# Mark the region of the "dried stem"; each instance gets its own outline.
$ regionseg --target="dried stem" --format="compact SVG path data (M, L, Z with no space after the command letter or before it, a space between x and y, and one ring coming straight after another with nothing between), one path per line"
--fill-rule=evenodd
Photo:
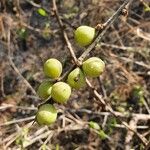
M71 55L71 57L72 57L75 64L78 64L78 61L75 54L70 42L67 34L64 28L64 26L62 20L60 18L57 8L56 2L57 1L53 0L53 10L58 22L63 34L63 36L67 45L69 51Z
M115 116L122 118L131 118L129 117L133 118L137 118L139 120L143 120L147 121L150 120L150 115L146 114L130 113L132 114L128 113L125 113L127 112L123 113L115 111L112 112L116 115ZM109 116L110 116L113 114L109 112L94 112L90 110L86 109L81 109L77 110L73 109L69 110L71 109L67 109L65 110L73 113L77 113L80 112L81 113L85 113L91 115L91 114L94 115Z
M32 92L35 96L36 94L36 92L30 84L23 76L18 69L14 63L11 57L11 52L10 41L11 35L10 30L10 26L9 22L5 22L7 23L8 32L7 30L7 43L8 55L8 59L11 66L14 70L24 82L27 86Z
M14 124L26 121L30 121L35 119L35 116L30 116L32 117L21 118L23 119L14 120L7 122L6 122L2 124L0 124L0 127L3 126Z
M134 134L135 133L131 131L129 130L128 130L125 140L125 145L126 143L125 148L125 150L127 150L131 149L131 142ZM129 125L132 129L136 130L137 126L138 119L135 117L131 119L129 123Z

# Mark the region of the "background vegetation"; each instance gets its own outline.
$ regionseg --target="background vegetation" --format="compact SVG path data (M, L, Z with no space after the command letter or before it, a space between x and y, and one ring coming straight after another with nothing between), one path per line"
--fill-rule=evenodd
M69 70L73 63L72 59L62 33L64 29L78 58L85 50L76 44L73 37L74 30L81 25L88 25L94 27L98 24L105 23L123 3L123 0L56 0L60 20L62 20L64 27L60 27L53 5L52 0L1 0L0 3L0 149L5 150L27 149L31 150L38 149L45 150L49 149L62 150L110 150L125 150L133 149L138 150L147 149L150 145L150 80L150 5L149 0L134 0L127 8L128 15L120 15L106 32L101 41L94 47L89 56L97 56L104 60L106 64L106 70L99 78L95 79L88 78L94 88L87 86L80 90L74 90L69 101L66 105L55 105L59 111L59 115L56 123L49 127L41 127L33 122L38 105L42 102L37 96L35 91L41 82L45 77L43 73L43 64L48 58L55 57L63 63L64 73ZM95 97L94 90L97 90L101 98ZM114 110L111 112L107 109L107 105ZM107 103L102 105L101 97Z

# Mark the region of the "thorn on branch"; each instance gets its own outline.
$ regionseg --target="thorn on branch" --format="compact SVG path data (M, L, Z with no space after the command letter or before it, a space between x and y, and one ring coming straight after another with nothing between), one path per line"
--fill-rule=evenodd
M128 12L127 8L124 8L121 12L121 16L122 14L125 18L126 17L128 16Z
M100 31L104 29L105 25L103 24L97 24L95 27L96 30Z

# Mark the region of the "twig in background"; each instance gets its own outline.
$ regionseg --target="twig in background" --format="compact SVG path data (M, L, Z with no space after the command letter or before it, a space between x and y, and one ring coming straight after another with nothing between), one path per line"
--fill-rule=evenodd
M127 150L131 149L131 142L134 135L134 133L132 131L128 130L126 135L125 142L125 150ZM129 125L132 129L136 130L137 129L137 125L138 119L135 117L131 119L129 123Z
M145 150L149 150L150 146L150 140L149 143L147 145Z
M11 37L10 32L10 27L8 23L8 28L7 39L7 43L8 55L8 59L11 66L19 76L24 82L27 86L32 92L34 95L37 95L36 92L30 84L23 76L15 65L11 58L11 54L10 41L10 37L11 39L10 35Z
M146 109L148 113L149 115L150 113L150 107L148 103L146 102L146 98L145 96L144 102L143 102Z
M13 108L27 110L38 110L36 109L38 108L34 107L20 106L13 105L11 104L7 104L3 103L0 107L0 111L2 111L6 109Z
M107 100L107 94L105 89L102 83L101 78L101 77L96 78L98 79L99 84L101 92L105 100L106 98Z
M135 61L129 58L125 57L116 57L122 60L127 62L131 62L135 64L143 67L147 69L150 69L150 66L149 65L139 61Z
M114 111L113 114L114 112L115 116L122 118L130 118L130 117L134 118L134 117L139 119L137 120L143 120L147 121L150 120L150 115L146 114L131 113L131 114L124 112L126 113L122 113L120 112ZM81 109L77 110L73 109L67 109L65 110L73 113L78 113L78 112L82 113L86 113L90 115L97 115L108 116L112 116L112 113L108 112L97 112L86 109Z
M105 115L104 118L104 120L102 124L102 125L103 130L106 124L108 119L108 115Z
M28 117L21 119L9 121L2 124L0 124L0 127L3 126L9 125L22 122L24 121L28 121L36 119L35 118L35 116L30 116L32 117Z
M64 26L62 20L60 19L56 4L56 2L57 1L53 0L53 10L58 22L63 34L63 36L67 45L69 51L71 55L71 57L72 57L75 64L78 64L78 61L76 57L73 49L70 42L66 32L64 29Z
M40 7L42 6L36 3L31 0L24 0L33 6L38 8L42 8Z
M5 97L6 95L5 96L4 85L3 77L4 79L3 75L3 71L0 75L0 87L2 96Z

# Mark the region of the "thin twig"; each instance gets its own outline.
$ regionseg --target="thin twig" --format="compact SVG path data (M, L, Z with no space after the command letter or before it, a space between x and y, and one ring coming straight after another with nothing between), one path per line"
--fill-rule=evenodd
M127 150L131 149L131 142L134 135L134 132L133 132L129 130L128 129L127 134L125 140L125 145L126 143L125 148L125 150ZM134 117L134 118L131 119L129 123L129 125L132 129L136 130L137 129L137 125L138 119Z
M41 5L37 4L31 0L24 0L33 6L39 8L41 8Z
M101 41L100 46L105 47L107 47L121 50L125 51L129 52L127 51L132 52L138 52L144 49L144 47L136 47L122 46L116 45L102 42Z
M119 57L115 56L118 58L122 60L127 62L131 62L139 66L141 66L147 69L150 69L150 66L149 65L144 63L140 61L135 61L129 58L125 57Z
M7 42L8 56L8 57L10 64L15 71L24 82L32 92L34 95L37 95L36 92L30 84L23 76L18 69L14 63L11 58L11 54L10 50L11 52L10 47L10 29L8 29Z
M35 116L31 116L31 117L24 118L22 119L14 120L7 122L6 122L2 124L0 124L0 127L3 126L14 124L26 121L34 120L35 118Z
M115 116L123 118L127 118L134 117L139 119L137 120L146 120L146 121L150 120L150 115L149 114L145 114L131 113L131 114L127 112L123 113L115 111L113 112L115 115ZM73 109L67 109L65 110L73 113L77 113L80 112L81 113L85 113L91 115L99 115L106 116L110 116L113 114L109 112L97 112L86 109L77 109L79 110Z
M146 109L149 114L150 114L150 107L144 98L144 102L143 102Z
M27 110L37 110L37 108L36 107L32 107L18 106L10 104L2 104L2 106L0 106L0 112L2 109L2 111L9 108L13 108Z
M56 2L57 1L53 0L53 10L57 19L58 22L63 34L63 36L67 45L69 51L72 57L75 64L77 64L78 61L75 54L70 42L68 38L68 36L64 28L63 22L62 21L59 16L59 14L57 8Z
M1 73L0 80L0 87L2 96L5 97L6 95L5 96L4 85L3 77L4 79L3 74L4 73Z
M135 129L141 129L141 130L145 129L149 129L149 126L145 126L139 125L138 127L137 125ZM113 127L118 128L125 128L125 126L120 124L116 124L114 125L113 126ZM130 123L129 122L129 124L130 124ZM132 133L133 133L133 132L132 131Z

